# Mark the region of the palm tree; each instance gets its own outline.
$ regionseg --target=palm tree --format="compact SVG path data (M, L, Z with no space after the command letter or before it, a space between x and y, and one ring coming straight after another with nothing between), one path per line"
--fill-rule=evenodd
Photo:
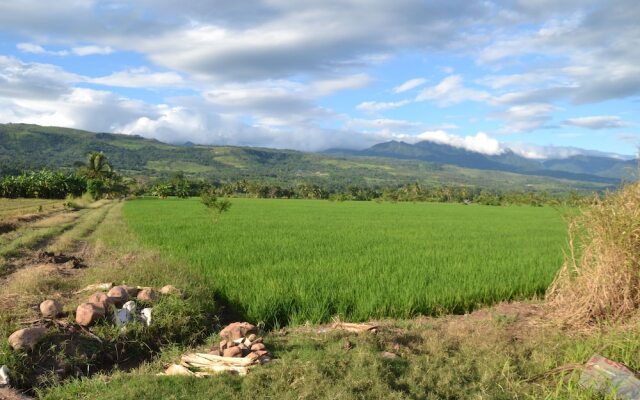
M83 174L89 178L98 179L108 177L112 174L113 170L112 165L108 161L106 155L102 152L92 152L88 154L87 163L82 166L82 170Z

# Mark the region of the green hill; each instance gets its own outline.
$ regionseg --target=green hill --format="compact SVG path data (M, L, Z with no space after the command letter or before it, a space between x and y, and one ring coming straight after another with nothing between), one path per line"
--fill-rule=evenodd
M582 174L573 174L572 179L519 173L492 168L488 165L472 168L456 165L443 156L434 161L419 159L420 150L401 145L395 146L411 153L401 158L395 158L384 152L377 154L323 154L286 150L246 147L189 145L173 145L136 136L106 133L95 133L72 129L23 124L0 124L0 175L14 174L27 169L71 169L91 151L103 151L118 171L130 176L163 177L179 171L191 177L217 181L256 180L286 184L305 182L317 183L330 187L345 187L350 185L383 186L394 186L417 181L426 185L468 185L500 189L565 191L569 189L596 190L616 185L620 180L613 176L584 179ZM459 160L462 155L457 155L452 161Z

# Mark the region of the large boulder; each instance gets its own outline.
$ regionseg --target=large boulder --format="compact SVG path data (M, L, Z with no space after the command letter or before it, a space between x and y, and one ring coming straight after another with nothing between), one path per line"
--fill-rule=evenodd
M44 327L33 327L31 328L27 328L21 329L13 333L9 336L8 341L11 347L15 350L25 350L27 349L32 350L35 346L45 335L48 330Z
M220 333L220 337L228 341L236 340L244 337L250 334L257 332L255 326L247 322L235 322L225 327Z
M49 299L42 302L39 307L42 315L46 318L54 318L58 316L62 313L63 309L62 304L57 301L58 300L53 300Z
M121 307L123 304L129 300L129 295L126 287L122 286L116 286L111 288L107 294L109 298L117 307Z
M77 323L82 326L88 326L94 323L99 319L105 316L105 309L93 303L84 303L79 305L77 309L75 318Z

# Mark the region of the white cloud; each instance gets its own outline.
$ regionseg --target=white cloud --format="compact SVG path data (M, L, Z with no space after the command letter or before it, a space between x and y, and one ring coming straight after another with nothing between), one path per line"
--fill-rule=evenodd
M102 46L90 45L88 46L73 47L71 50L72 53L78 56L99 55L107 55L112 53L115 51L109 46Z
M311 83L310 88L316 96L323 96L333 94L341 90L363 88L370 84L372 80L367 74L356 74L354 75L350 75L338 78L330 79L317 80Z
M65 56L69 54L68 51L64 50L58 51L54 51L48 50L39 45L31 43L18 43L15 47L19 50L26 53L37 54L43 54L59 56Z
M495 155L502 154L504 150L499 142L495 139L483 132L479 132L475 135L462 137L448 133L442 130L437 130L435 131L426 131L414 137L416 141L424 140L432 142L451 146L464 149L470 151L490 155Z
M407 81L398 86L395 87L391 90L396 94L405 92L418 87L422 85L427 82L427 80L423 78L416 78Z
M115 72L108 76L90 79L88 81L99 84L111 86L128 87L179 87L185 84L183 78L178 74L174 72L165 72L157 73L143 67L144 68L138 68Z
M486 101L490 99L490 94L486 92L464 87L461 75L452 75L445 78L435 86L426 88L421 91L415 99L419 101L430 100L437 101L439 105L446 106L467 101Z
M557 109L553 105L544 103L533 103L529 104L511 106L506 110L496 114L498 117L507 120L501 131L504 133L530 132L543 127L551 118L550 113Z
M361 111L371 114L379 113L379 112L387 110L401 107L411 103L411 101L407 100L401 100L403 101L391 102L379 102L371 101L363 102L357 105L356 108Z
M420 126L422 124L411 121L403 120L391 119L387 119L382 118L378 119L352 119L347 122L347 128L358 129L358 128L365 129L392 130L410 130Z
M564 121L563 120L563 124L573 126L595 130L617 128L623 128L630 125L617 116L589 116L585 117L571 118Z
M19 50L28 53L38 54L42 54L46 53L46 50L41 46L31 43L18 43L16 46Z
M66 56L72 54L77 56L100 55L107 55L113 53L114 51L110 46L100 46L94 45L73 47L71 50L62 50L58 51L48 50L40 45L32 43L18 43L16 46L19 50L26 53L51 55L60 56Z

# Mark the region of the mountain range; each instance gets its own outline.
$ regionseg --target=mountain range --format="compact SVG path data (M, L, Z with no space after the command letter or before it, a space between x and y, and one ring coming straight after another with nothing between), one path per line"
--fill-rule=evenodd
M565 191L569 189L588 190L600 190L618 185L622 182L634 179L637 161L602 156L582 155L559 159L532 160L508 151L498 155L487 155L428 141L411 144L394 141L381 143L364 150L333 149L320 153L314 153L266 148L198 145L192 143L181 145L170 144L137 136L107 133L96 133L73 129L25 124L0 124L0 176L38 168L71 169L91 151L103 151L118 171L141 180L165 177L179 171L191 177L217 181L258 180L284 185L308 182L337 187L359 185L383 187L415 182L427 185L468 185L500 189Z
M453 165L474 169L510 172L527 175L543 176L585 181L617 183L621 180L629 180L634 179L638 161L621 158L581 154L564 158L534 159L522 157L509 149L498 155L488 155L448 145L427 141L423 141L413 144L395 141L384 142L363 150L354 150L332 149L323 152L326 154L348 156L362 156L420 160Z

